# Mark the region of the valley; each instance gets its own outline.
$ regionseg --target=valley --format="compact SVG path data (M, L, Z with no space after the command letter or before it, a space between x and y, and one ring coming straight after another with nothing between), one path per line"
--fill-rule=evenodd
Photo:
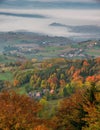
M0 33L0 46L1 50L0 59L1 62L5 62L5 58L7 62L14 61L32 59L36 59L41 61L41 60L45 59L56 58L61 57L71 59L87 59L96 57L100 56L100 51L99 53L100 45L100 40L91 40L79 42L73 41L72 39L63 37L54 37L37 34L29 32L10 32L6 33Z

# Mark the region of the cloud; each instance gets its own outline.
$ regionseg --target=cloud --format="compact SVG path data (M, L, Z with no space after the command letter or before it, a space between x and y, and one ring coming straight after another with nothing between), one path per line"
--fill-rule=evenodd
M87 33L85 34L85 33L83 34L83 31L79 33L78 32L80 31L75 29L77 28L72 28L73 26L77 26L78 28L78 30L80 26L82 31L83 29L83 25L96 25L100 26L100 11L98 10L66 10L52 9L54 10L49 9L39 10L40 9L28 10L22 10L4 9L0 9L0 12L7 12L11 15L0 15L0 31L11 31L22 30L26 30L32 32L41 33L50 35L61 36L70 36L83 35L87 35ZM38 19L36 18L22 17L18 17L12 16L15 14L30 14L36 14L41 15L47 17L45 18ZM53 27L48 25L54 22L60 23L66 25L67 25L70 27L71 31L68 29L64 27L65 28L57 27ZM87 30L87 26L85 26L86 28ZM91 26L88 27L91 28ZM77 30L77 34L76 32Z
M95 0L96 2L100 2L100 0Z
M44 2L73 2L76 3L74 2L86 3L99 2L100 2L100 0L28 0L26 1L31 1L35 2L33 1Z
M85 3L89 3L100 2L100 0L20 0L23 2L27 1L28 2L73 2L76 3L74 2ZM19 0L0 0L0 3L5 2L10 2L21 1Z
M4 2L6 0L0 0L0 3Z
M47 17L42 15L36 14L28 14L22 13L24 14L20 13L21 14L17 13L12 13L4 12L0 12L0 15L3 15L16 17L20 17L33 18L45 18Z

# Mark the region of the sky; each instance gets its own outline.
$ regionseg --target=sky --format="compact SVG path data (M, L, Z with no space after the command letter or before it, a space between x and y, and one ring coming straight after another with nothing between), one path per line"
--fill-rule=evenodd
M26 31L44 34L47 35L59 36L74 37L85 37L89 38L94 37L99 38L100 34L100 0L0 0L0 32L17 31Z

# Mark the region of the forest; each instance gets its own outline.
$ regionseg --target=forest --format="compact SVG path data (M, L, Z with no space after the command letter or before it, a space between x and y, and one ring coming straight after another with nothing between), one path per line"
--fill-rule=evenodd
M74 60L62 58L56 58L40 61L34 59L21 62L21 61L14 62L2 64L0 66L0 78L2 74L3 75L0 79L0 107L1 105L0 112L0 130L100 130L100 58L83 59L78 59Z

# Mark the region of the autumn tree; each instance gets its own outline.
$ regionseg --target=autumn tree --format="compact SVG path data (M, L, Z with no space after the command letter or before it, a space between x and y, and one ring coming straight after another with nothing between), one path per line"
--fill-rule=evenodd
M58 80L55 72L54 74L50 75L50 77L48 79L48 83L50 87L50 89L56 89L58 84Z
M19 81L15 79L14 78L13 85L15 87L17 87L19 85Z
M84 90L79 90L81 91L77 91L74 95L73 93L68 99L68 97L62 100L60 106L56 115L53 119L53 123L55 119L54 130L82 130L82 126L86 125L85 124L85 121L82 120L83 116L84 118L85 112L82 107L81 104L82 100L83 100L82 96L84 92Z
M3 130L32 130L35 126L39 125L40 120L37 115L40 109L41 109L41 105L40 105L35 101L32 99L28 97L23 95L19 95L14 92L3 92L1 93L0 94L0 129Z
M93 85L89 88L88 88L86 93L84 97L84 102L83 107L85 112L86 111L87 113L83 119L83 120L87 122L87 125L82 128L82 130L99 130L100 128L100 86L96 86L95 84L91 84Z
M77 90L77 91L68 98L68 97L61 101L61 102L60 106L56 115L53 119L54 122L54 119L56 123L54 125L55 130L87 130L99 130L100 126L100 85L96 86L95 83L93 83L89 86L91 87L86 87L85 85L84 89Z
M45 87L46 89L48 85L46 80L42 80L41 83L41 87L45 89Z
M30 80L30 84L34 89L40 87L41 82L41 78L36 74L35 74L31 76Z
M44 125L38 125L37 128L36 126L34 130L51 130Z

